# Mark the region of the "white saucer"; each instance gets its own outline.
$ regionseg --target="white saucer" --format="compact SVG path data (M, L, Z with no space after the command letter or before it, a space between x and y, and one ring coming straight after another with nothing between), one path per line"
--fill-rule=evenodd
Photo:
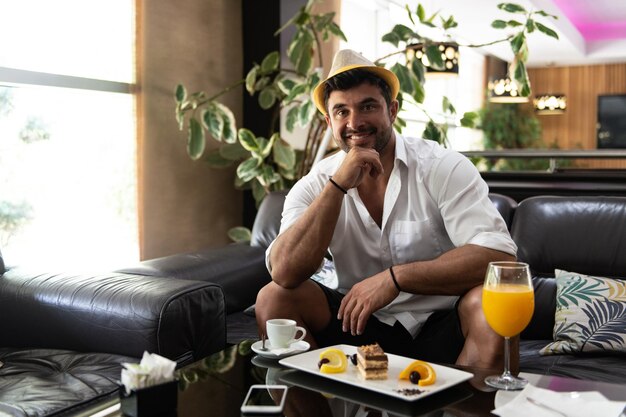
M292 344L286 348L273 348L268 340L265 344L267 350L261 350L262 345L262 341L258 341L252 344L251 349L256 353L266 358L279 359L300 353L307 351L310 347L309 343L305 341L299 341Z

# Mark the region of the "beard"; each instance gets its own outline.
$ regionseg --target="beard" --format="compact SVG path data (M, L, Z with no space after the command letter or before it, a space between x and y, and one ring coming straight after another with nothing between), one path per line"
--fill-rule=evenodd
M365 128L358 130L346 130L341 134L341 138L337 142L341 149L347 153L353 147L358 145L348 146L347 141L351 135L356 134L366 133L374 135L374 143L371 147L380 154L389 142L391 138L393 128L390 124L390 126L379 129L372 127Z

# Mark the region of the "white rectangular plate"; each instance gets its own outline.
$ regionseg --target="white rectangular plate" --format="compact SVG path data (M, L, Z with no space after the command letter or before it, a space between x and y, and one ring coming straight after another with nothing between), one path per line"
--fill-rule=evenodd
M406 380L399 380L398 376L414 359L391 354L387 354L388 358L388 380L365 380L359 373L356 366L349 360L346 372L329 374L320 372L318 366L320 352L330 347L323 348L281 359L279 363L285 366L333 380L341 382L408 401L415 401L446 389L474 377L471 373L435 364L431 364L436 373L436 382L432 385L421 387ZM331 347L339 349L349 355L356 353L357 347L349 345L336 345ZM408 395L402 391L409 389L419 389L421 393Z

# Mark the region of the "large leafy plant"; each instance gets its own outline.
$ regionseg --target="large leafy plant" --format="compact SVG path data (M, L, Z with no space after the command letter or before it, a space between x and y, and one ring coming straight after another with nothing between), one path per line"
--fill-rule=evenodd
M188 123L187 152L194 161L203 157L212 167L225 167L238 163L236 186L242 188L250 188L257 203L269 192L290 187L302 174L297 164L298 160L295 150L280 137L278 115L282 109L287 109L286 120L287 130L292 131L295 126L309 127L312 132L322 133L323 120L318 114L309 94L321 79L320 69L313 68L314 53L321 51L321 43L335 36L346 39L342 31L333 21L334 13L314 14L311 10L315 0L309 0L307 4L281 28L277 30L276 36L287 27L294 25L296 30L288 46L287 54L292 68L281 68L279 51L275 51L268 54L260 64L255 64L248 72L244 79L211 96L202 91L188 94L183 85L176 86L176 116L181 129ZM224 105L218 101L218 97L243 84L248 93L257 96L260 107L272 111L272 131L267 139L245 128L238 129L233 113ZM207 135L220 142L220 147L205 154ZM309 142L317 142L317 138L311 137Z
M202 92L188 93L182 84L175 88L176 116L181 131L187 124L187 152L194 161L202 158L213 167L225 167L237 163L236 187L251 188L257 204L268 192L289 187L310 168L325 129L325 121L317 111L311 99L311 91L321 79L320 69L313 67L314 56L318 55L318 64L322 68L321 44L333 37L347 39L334 20L334 13L316 14L311 11L315 0L309 0L276 34L283 32L286 27L294 26L296 30L288 45L287 55L291 64L289 68L281 67L279 51L270 52L261 62L254 65L241 80L212 95ZM398 100L411 102L423 111L429 119L423 133L424 138L447 145L447 124L436 122L422 106L425 96L424 84L426 68L420 59L397 59L397 54L403 57L418 44L423 44L431 68L443 69L443 60L437 46L437 41L421 34L424 28L437 28L448 37L447 32L458 25L453 16L443 17L436 13L428 15L421 4L415 10L405 7L413 27L399 24L382 37L382 41L392 43L398 50L375 61L377 65L387 66L399 77L401 94ZM500 3L498 8L518 18L493 21L492 28L512 29L513 33L487 44L466 46L478 47L501 42L510 43L515 58L510 67L511 78L519 84L522 95L527 96L531 93L525 64L528 58L527 36L536 30L558 39L554 31L537 21L537 17L554 17L542 11L527 11L521 6L511 3ZM245 128L238 128L232 111L217 99L242 84L250 95L257 95L259 107L271 111L272 129L267 138ZM308 128L308 133L305 149L301 158L290 145L281 138L278 116L283 108L286 113L286 127L290 132L297 126ZM462 126L475 126L479 118L476 112L464 113L461 122ZM447 97L442 98L442 111L450 117L456 117L456 109ZM205 152L207 135L220 143L216 149ZM406 122L398 118L395 127L401 131Z

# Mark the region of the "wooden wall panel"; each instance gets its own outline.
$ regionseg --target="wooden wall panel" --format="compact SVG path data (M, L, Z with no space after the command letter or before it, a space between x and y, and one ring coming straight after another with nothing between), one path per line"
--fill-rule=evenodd
M528 69L534 95L545 93L564 93L567 97L568 107L566 113L562 115L538 115L539 119L542 125L542 138L547 145L555 143L562 149L596 149L596 134L597 100L598 95L607 94L619 94L626 93L626 63L601 65L562 67L536 68ZM577 161L577 166L585 166L597 168L626 168L626 161L593 161Z

